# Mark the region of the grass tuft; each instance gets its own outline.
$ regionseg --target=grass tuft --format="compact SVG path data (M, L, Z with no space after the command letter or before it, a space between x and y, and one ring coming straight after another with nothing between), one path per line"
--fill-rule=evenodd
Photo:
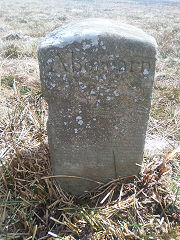
M1 79L1 85L5 87L11 87L12 89L15 80L15 76L11 75L4 75L6 76L2 76Z
M7 44L4 48L4 55L3 53L4 58L18 58L22 56L22 53L21 53L19 48L13 44Z

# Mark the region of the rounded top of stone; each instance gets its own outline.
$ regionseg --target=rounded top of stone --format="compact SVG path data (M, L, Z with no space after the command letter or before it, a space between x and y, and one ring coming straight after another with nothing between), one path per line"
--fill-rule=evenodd
M113 20L98 18L90 18L88 19L82 20L79 22L71 23L60 27L55 30L48 35L40 44L40 48L45 48L53 46L62 48L74 42L81 42L84 40L91 40L93 46L98 44L99 36L115 36L119 38L131 40L135 42L140 42L148 45L153 48L156 48L157 46L155 39L151 36L146 33L142 30L131 25L117 22Z

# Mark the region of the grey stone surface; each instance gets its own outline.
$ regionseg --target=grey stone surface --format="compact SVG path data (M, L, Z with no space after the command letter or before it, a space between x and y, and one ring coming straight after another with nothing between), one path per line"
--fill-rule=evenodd
M64 175L81 177L85 179L66 177L58 177L57 180L66 191L78 195L98 185L92 181L106 182L114 178L138 174L140 167L136 164L141 164L143 157L143 153L146 131L149 115L153 82L155 69L156 43L154 39L141 30L129 25L117 23L111 20L103 19L88 19L77 23L73 23L62 27L54 31L41 42L38 53L39 57L40 73L43 94L49 106L48 133L48 137L50 149L52 168L55 175Z

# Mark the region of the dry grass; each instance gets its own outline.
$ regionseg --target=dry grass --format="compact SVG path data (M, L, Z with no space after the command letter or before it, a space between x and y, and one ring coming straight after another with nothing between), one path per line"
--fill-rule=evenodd
M52 239L50 233L56 233L61 237L65 239L153 239L175 239L178 234L178 226L180 222L178 204L179 204L178 193L178 188L175 181L174 195L168 182L168 173L172 172L171 160L176 158L177 151L171 152L161 159L154 159L147 163L138 177L131 177L114 180L78 198L64 193L51 177L51 171L45 124L47 116L46 105L39 92L32 92L25 95L21 95L16 87L15 95L16 102L8 119L4 120L1 124L1 146L4 146L1 158L0 199L1 197L1 227L0 234L6 239L33 239L33 234L38 239Z
M180 223L178 205L178 188L175 184L174 195L171 190L168 181L168 172L172 172L171 160L175 159L178 150L170 153L160 160L154 159L145 165L141 174L137 177L120 178L112 181L78 198L64 193L51 177L51 172L48 146L47 142L46 129L47 107L39 92L32 92L25 95L21 95L16 87L15 95L16 97L16 102L8 119L4 120L1 124L1 146L4 146L1 158L1 176L0 181L1 212L2 213L0 234L8 239L33 239L33 234L36 229L36 239L51 239L51 235L48 232L56 233L63 238L70 239L152 239L175 239L178 234L178 224Z
M38 1L1 0L0 19L2 23L0 27L0 74L1 78L0 107L1 114L0 119L0 159L1 163L0 190L0 239L57 239L50 234L55 232L61 239L179 239L180 211L179 185L180 153L179 145L180 137L180 98L179 94L180 82L180 30L179 5L167 6L157 5L127 4L116 1L89 1L85 4L81 1L74 1L68 0L59 2L51 1L51 10L46 0ZM134 177L130 177L126 179L116 179L78 198L63 192L51 176L51 172L46 132L47 106L41 95L37 57L37 48L41 37L50 31L66 22L77 20L86 17L103 17L115 18L122 22L130 23L143 29L155 37L158 43L159 48L151 114L147 135L145 154L141 175ZM7 40L10 33L16 38Z

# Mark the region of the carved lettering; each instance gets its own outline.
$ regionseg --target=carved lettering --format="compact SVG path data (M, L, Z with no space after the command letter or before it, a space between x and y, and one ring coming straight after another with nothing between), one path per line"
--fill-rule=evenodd
M142 68L141 69L142 73L146 72L147 71L148 72L149 72L151 67L149 62L142 62ZM145 70L146 70L146 71L145 71Z
M118 64L118 68L120 72L126 72L127 67L125 61L121 60L117 62Z
M90 73L94 72L98 72L98 67L100 63L96 60L95 59L89 62L86 62L85 65L85 70L88 72L92 72Z
M82 68L82 66L80 62L74 61L73 64L73 72L81 72Z
M141 62L131 61L130 62L130 72L141 72L142 67L141 66Z
M61 56L57 55L59 56L57 56L56 61L57 61L57 59L58 57L58 62L55 63L58 64L60 64L63 68L64 71L67 71L67 66L66 68L67 64L66 65L65 61L62 61Z
M51 64L53 64L53 67L51 67L51 70L59 71L72 72L76 73L81 72L81 74L86 73L84 72L94 73L99 71L100 65L105 70L107 70L110 66L113 71L115 71L120 73L123 72L133 72L142 73L147 76L149 72L151 67L149 62L147 61L141 61L143 62L137 61L129 61L121 59L118 58L114 60L110 59L106 61L99 59L93 59L89 62L87 62L81 63L75 56L74 52L72 51L64 57L60 56L61 55L56 56L55 61ZM84 69L85 71L82 70Z

